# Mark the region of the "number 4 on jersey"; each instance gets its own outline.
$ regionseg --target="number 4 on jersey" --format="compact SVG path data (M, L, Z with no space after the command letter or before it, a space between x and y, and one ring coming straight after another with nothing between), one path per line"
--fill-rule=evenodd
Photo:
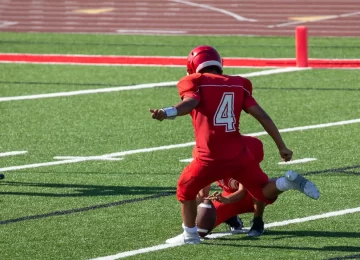
M225 126L226 133L227 132L232 132L236 130L235 125L236 121L234 113L234 92L224 92L222 98L214 116L214 125L217 126Z

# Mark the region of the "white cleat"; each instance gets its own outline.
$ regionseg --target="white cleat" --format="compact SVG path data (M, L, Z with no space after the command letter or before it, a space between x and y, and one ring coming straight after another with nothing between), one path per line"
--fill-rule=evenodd
M185 244L200 244L200 235L199 237L198 233L189 233L184 231L183 233L175 237L171 238L167 240L166 241L167 244L176 244L180 245Z
M309 197L316 200L320 198L320 193L316 185L312 182L294 171L290 170L286 172L285 177L285 178L293 184L295 188Z

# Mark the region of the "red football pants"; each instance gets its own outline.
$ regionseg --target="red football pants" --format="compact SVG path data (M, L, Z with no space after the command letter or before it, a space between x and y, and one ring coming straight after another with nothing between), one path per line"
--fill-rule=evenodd
M257 200L270 204L273 202L265 198L262 191L264 187L268 182L268 177L262 170L258 162L254 158L251 152L245 147L240 157L234 160L223 162L216 162L218 161L209 162L201 161L196 158L184 169L178 181L177 196L178 200L182 201L195 199L199 191L206 186L218 180L228 178L232 178L240 182L249 193Z

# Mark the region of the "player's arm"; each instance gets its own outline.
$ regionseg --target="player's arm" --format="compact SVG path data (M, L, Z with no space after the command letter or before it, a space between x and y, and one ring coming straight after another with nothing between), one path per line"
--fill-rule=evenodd
M287 148L283 140L277 127L269 115L257 104L247 108L247 113L248 113L254 117L263 127L267 133L271 136L278 148L281 156L285 161L287 161L291 160L293 152Z
M182 100L182 101L174 106L166 108L158 109L149 109L149 110L152 114L152 118L161 121L165 119L173 119L177 116L183 116L188 114L197 106L199 102L196 98L186 97Z
M182 101L174 106L160 109L152 109L148 110L152 113L152 118L161 121L165 119L173 119L177 116L183 116L188 114L195 108L196 108L200 101L198 77L194 77L190 75L191 76L186 76L181 79L177 84L178 91Z
M242 185L239 185L239 189L236 191L230 194L231 195L223 196L220 192L216 192L208 197L208 199L215 200L220 202L224 204L227 204L234 203L242 199L246 196L247 192L246 189L244 189Z

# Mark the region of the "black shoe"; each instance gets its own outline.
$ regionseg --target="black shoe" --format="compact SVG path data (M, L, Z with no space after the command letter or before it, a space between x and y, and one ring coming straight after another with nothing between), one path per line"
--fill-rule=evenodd
M261 217L255 217L252 221L252 225L250 231L248 232L248 236L252 237L256 237L261 236L264 232L264 223Z
M229 227L231 232L234 232L242 230L243 226L243 223L241 219L237 216L234 216L232 217L225 221L225 222Z

